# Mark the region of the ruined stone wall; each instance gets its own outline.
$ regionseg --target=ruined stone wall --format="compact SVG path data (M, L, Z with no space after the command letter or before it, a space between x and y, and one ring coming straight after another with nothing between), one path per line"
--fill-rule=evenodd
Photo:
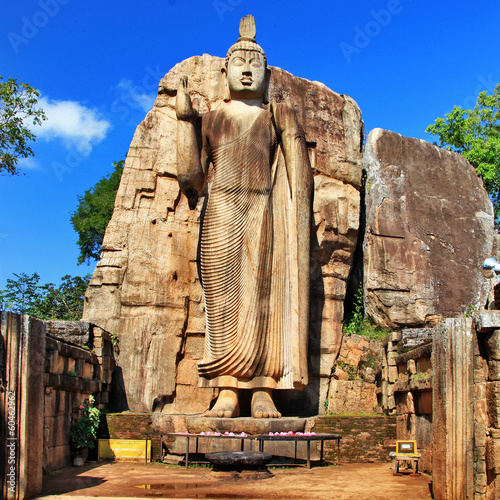
M382 408L378 400L376 378L376 374L382 365L382 361L384 357L384 350L382 342L355 335L343 335L340 352L335 364L334 372L329 384L327 397L319 409L319 414L364 414L382 413Z
M223 59L205 55L191 58L175 66L161 81L155 105L137 129L128 152L112 218L107 228L100 258L86 294L84 319L110 332L116 332L120 350L119 363L123 379L123 410L194 414L206 411L215 396L212 388L198 388L197 363L202 359L205 325L203 293L198 274L199 231L206 199L201 197L196 208L191 210L177 183L175 96L180 77L187 74L190 96L199 99L201 114L222 104L225 90L221 73ZM286 399L291 402L285 413L292 414L297 407L310 413L317 413L319 404L325 400L333 366L341 344L344 299L359 229L362 123L360 110L353 100L330 90L320 83L298 78L278 68L271 68L270 99L280 102L290 97L305 132L314 178L314 197L311 245L310 383L307 389Z
M45 337L43 322L29 317L8 312L0 311L0 385L1 389L0 398L0 498L30 498L39 494L42 488L43 424L43 376Z
M93 335L94 348L92 352L81 347L75 346L50 336L46 336L45 367L43 376L44 390L43 420L44 424L43 445L43 469L46 474L71 464L71 451L69 435L71 424L78 416L78 409L88 395L93 395L96 401L95 406L101 409L105 409L108 402L113 370L112 347L109 335L97 328ZM79 328L78 322L70 322L77 324L70 326ZM66 332L71 334L72 328L68 327ZM57 331L61 332L60 325L57 325ZM46 326L54 331L50 324Z
M399 440L417 440L418 453L422 455L418 466L421 472L432 472L432 363L431 359L432 353L432 343L427 343L403 354L396 356L394 360L397 371L396 379L388 384L389 392L393 394L396 408L389 410L397 415L397 435Z
M500 498L500 310L482 310L476 313L441 322L432 328L403 330L400 334L393 334L393 340L387 343L386 355L393 360L387 362L387 378L380 372L380 388L385 411L397 417L397 439L402 440L408 439L415 440L421 457L419 467L421 471L433 473L435 498L444 499L471 498L484 500ZM386 405L394 397L395 408ZM399 355L398 350L406 350L409 346L414 348ZM396 342L396 335L401 336L401 342Z
M14 437L16 446L16 467L19 498L34 496L41 491L42 471L48 473L71 464L69 433L72 421L77 417L80 404L90 395L95 396L97 408L105 409L108 403L113 371L113 349L111 337L102 330L81 322L47 322L17 314L0 311L1 328L0 347L0 383L5 389L0 400L1 418L9 419L9 397L14 401L12 427L13 436L6 434L9 428L7 420L0 426L3 446L7 443L7 437ZM79 341L88 343L91 338L93 351L56 338L50 334L73 338L76 334ZM7 460L0 460L0 466L7 467ZM6 478L6 474L1 474L2 481Z
M475 318L476 337L474 344L474 392L475 396L474 409L474 458L475 462L474 473L475 499L487 499L500 498L500 310L481 311Z

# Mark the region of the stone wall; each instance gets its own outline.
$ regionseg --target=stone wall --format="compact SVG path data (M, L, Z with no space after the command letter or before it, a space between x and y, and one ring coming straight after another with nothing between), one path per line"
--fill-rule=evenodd
M395 449L396 435L396 418L384 416L376 417L364 417L330 416L315 417L315 423L312 430L318 433L336 433L342 435L341 446L341 463L353 463L384 462L389 461L389 453ZM325 442L325 459L336 463L336 445L332 442Z
M442 321L432 328L404 330L400 333L394 333L386 346L387 366L377 375L384 410L397 418L397 439L402 440L408 439L415 440L421 457L419 467L421 471L432 472L435 498L443 500L472 498L483 500L500 497L500 310L482 310L475 313ZM409 344L414 348L407 351Z
M44 388L44 406L43 471L49 473L71 464L71 450L69 438L69 433L72 422L77 418L79 405L90 395L94 395L97 408L105 409L109 399L109 393L112 376L113 366L111 339L108 334L97 327L92 335L94 344L93 352L50 336L46 336L45 368L43 376ZM69 323L77 323L66 331L71 332L74 327L78 328L78 321Z
M376 371L381 367L384 356L384 348L382 342L374 340L358 335L343 335L340 352L335 364L333 375L330 382L326 399L320 407L319 414L363 414L382 413L382 408L378 401L376 379Z
M474 486L477 499L487 499L500 498L500 310L481 311L475 318L476 336L474 344L474 392L475 396L474 413Z
M426 343L406 353L396 356L394 360L397 370L396 380L388 385L389 390L394 396L396 407L395 411L391 409L397 416L397 435L399 440L417 440L418 451L421 455L419 466L420 471L432 472L432 363L431 359L432 353L432 343ZM432 329L427 329L432 333Z
M337 416L326 416L304 419L282 419L273 421L272 425L297 432L311 431L319 433L341 434L341 463L388 462L389 452L394 451L396 436L396 421L395 417L377 416L359 416L355 417ZM224 431L221 420L227 429L239 434L244 428L249 435L267 434L270 423L253 419L208 419L193 417L155 414L143 414L124 413L120 414L107 414L106 419L110 439L145 439L145 432L154 432L163 433L164 448L169 452L181 454L185 453L185 439L178 443L164 435L168 432L196 432L212 430ZM266 450L281 456L294 456L293 443L288 443L272 446L266 445ZM337 458L337 441L326 441L324 449L324 459L336 464ZM209 445L219 450L228 449L239 449L240 441L226 440L215 441ZM153 456L159 456L159 435L154 435L153 440ZM319 447L316 441L310 451L313 459L319 458ZM305 458L305 446L300 446L298 452L299 458ZM200 442L199 450L205 450L206 442ZM245 449L250 449L248 443ZM255 432L251 432L253 426Z
M0 384L5 390L0 396L1 433L2 453L11 451L16 476L16 498L27 498L40 494L42 483L42 471L48 473L71 464L71 454L69 440L69 431L73 419L77 417L79 406L89 394L94 395L98 408L105 409L108 399L113 370L113 349L110 335L102 330L81 322L46 322L13 313L0 311L1 328L0 345ZM15 498L8 495L6 478L9 456L3 455L0 460L0 474L3 498ZM78 346L54 337L51 333L78 340ZM13 442L11 448L6 447Z
M106 422L105 432L107 437L111 439L119 439L142 440L146 438L146 433L155 433L157 429L153 425L153 419L152 414L145 413L139 414L128 413L120 414L112 414L110 413L105 416ZM158 460L162 457L160 436L156 435L151 435L152 451L152 456L153 460ZM173 430L170 432L177 432L177 430Z
M42 488L43 424L43 375L45 334L43 322L26 316L0 311L0 385L1 389L0 398L0 497L7 499L19 499L30 498L39 494Z

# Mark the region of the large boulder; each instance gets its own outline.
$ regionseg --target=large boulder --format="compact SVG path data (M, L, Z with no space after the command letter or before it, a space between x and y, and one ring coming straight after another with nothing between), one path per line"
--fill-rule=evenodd
M369 135L364 153L363 165L366 172L366 227L364 245L364 285L366 314L383 327L422 326L438 317L456 317L485 304L490 285L481 273L482 262L492 254L494 238L494 221L492 204L482 182L469 162L459 154L447 151L421 140L405 137L389 131L375 129Z
M162 79L154 107L138 127L129 150L112 217L105 234L101 257L87 291L84 318L117 336L120 351L115 379L122 382L122 409L171 413L198 413L207 410L214 396L213 388L197 388L197 363L202 359L205 328L204 303L198 272L199 230L206 199L201 197L196 208L191 211L177 184L175 95L180 77L187 74L190 94L199 99L201 114L220 105L225 92L221 71L223 59L206 55L189 58L176 66ZM298 78L278 68L272 68L270 98L279 102L290 97L305 131L315 182L311 248L310 383L306 390L286 399L297 402L301 398L300 408L307 412L317 413L319 400L324 401L333 367L341 344L344 297L358 234L360 205L362 120L358 105L349 97L337 94L320 83Z

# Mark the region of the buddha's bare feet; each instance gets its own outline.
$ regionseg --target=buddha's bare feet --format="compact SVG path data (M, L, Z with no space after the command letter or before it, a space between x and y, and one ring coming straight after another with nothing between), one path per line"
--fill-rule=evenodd
M221 389L216 403L214 407L206 413L206 416L211 417L225 418L238 417L240 413L238 398L238 393L237 389Z
M252 398L251 407L252 417L257 418L280 418L282 414L278 412L274 403L272 399L272 389L256 389L253 391Z

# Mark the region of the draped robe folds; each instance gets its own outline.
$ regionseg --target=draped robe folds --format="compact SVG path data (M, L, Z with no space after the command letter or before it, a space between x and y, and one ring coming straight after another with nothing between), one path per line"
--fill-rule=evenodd
M299 273L307 282L300 287L308 292L308 275L309 231L304 234L297 230L297 210L304 210L309 218L310 206L294 207L294 191L302 189L300 185L301 176L287 170L282 149L269 111L263 110L242 134L230 140L220 144L217 134L208 134L206 153L213 166L213 174L201 231L201 271L206 313L206 334L204 359L198 366L201 387L262 388L292 389L304 387L307 383L307 330L307 321L302 321L296 316L308 313L308 296L298 296L297 289L300 285L294 266L306 265L306 272ZM227 118L222 111L213 111L202 117L212 130L217 130ZM298 262L299 248L306 249L307 262ZM303 136L301 143L307 157ZM310 169L308 158L305 168Z

